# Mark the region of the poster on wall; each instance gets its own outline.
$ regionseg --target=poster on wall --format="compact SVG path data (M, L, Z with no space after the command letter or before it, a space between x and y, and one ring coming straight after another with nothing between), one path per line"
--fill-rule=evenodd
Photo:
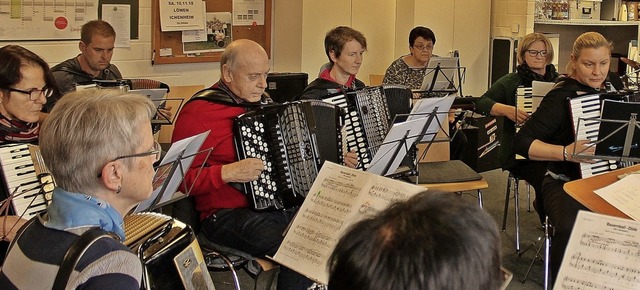
M192 53L197 53L223 51L232 41L231 33L232 29L231 18L232 16L230 12L215 12L211 13L206 13L206 22L205 29L200 31L186 31L182 33L183 51L185 54Z
M86 22L98 18L98 0L81 0L69 1L47 0L42 0L38 1L0 1L0 40L61 40L80 39L80 27Z
M233 25L238 26L249 26L264 25L265 5L264 0L233 0Z
M203 11L206 11L205 2L198 0L181 1L165 0L159 0L160 8L160 15L161 31L165 32L170 31L178 31L203 29L204 27Z

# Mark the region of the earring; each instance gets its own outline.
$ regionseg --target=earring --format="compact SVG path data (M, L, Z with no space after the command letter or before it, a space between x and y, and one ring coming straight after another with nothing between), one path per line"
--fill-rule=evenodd
M117 189L116 194L119 194L121 191L121 185L119 185Z

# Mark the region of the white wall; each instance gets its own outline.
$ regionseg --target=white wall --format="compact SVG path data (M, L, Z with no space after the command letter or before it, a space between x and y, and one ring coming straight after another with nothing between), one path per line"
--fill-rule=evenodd
M131 48L116 48L112 61L121 71L126 78L150 78L162 81L170 85L210 85L219 78L219 63L176 64L151 66L151 57L152 53L151 44L151 0L139 0L140 11L139 16L139 39L131 41ZM44 41L16 42L0 41L0 47L9 44L19 44L35 52L48 62L51 66L73 57L79 53L78 40L71 41Z
M488 64L488 51L489 35L481 31L490 27L490 19L485 12L491 10L491 0L321 0L273 0L272 57L272 72L308 72L310 81L316 77L320 66L328 61L324 51L323 39L327 31L338 25L348 25L362 32L368 40L368 48L358 77L368 84L370 74L383 74L390 63L401 55L408 53L407 39L409 30L416 25L423 25L433 29L437 37L435 54L446 55L453 49L460 49L462 65L467 66L467 79L464 86L465 94L479 95L486 89ZM126 78L151 78L165 82L172 86L181 85L200 85L209 86L219 78L219 63L206 63L151 65L151 0L139 0L140 12L139 39L131 41L131 48L116 48L112 62L118 66ZM78 41L0 42L0 46L13 43L22 45L42 56L52 66L78 54ZM533 0L508 0L520 3Z

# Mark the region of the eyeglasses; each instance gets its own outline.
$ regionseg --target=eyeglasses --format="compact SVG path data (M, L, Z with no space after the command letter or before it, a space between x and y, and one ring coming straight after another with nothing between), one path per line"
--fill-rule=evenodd
M35 101L39 99L41 95L44 95L46 99L47 98L51 97L53 93L53 89L49 88L46 87L42 89L38 89L34 88L28 91L21 90L13 88L6 88L8 91L21 93L24 94L29 95L29 100L31 101Z
M128 158L143 157L153 155L155 155L153 163L154 163L160 160L162 151L160 144L156 141L154 141L153 149L147 152L138 153L134 154L128 155L119 156L109 161L110 162L116 161L122 159ZM103 175L100 171L97 176L99 178Z
M155 154L154 159L154 163L160 160L162 150L160 144L156 141L154 141L153 149L151 151L140 153L128 155L119 156L111 160L111 162L122 159L129 158L139 157L143 157Z
M420 45L418 46L414 45L413 47L418 50L423 51L431 51L433 50L433 46L431 45Z
M547 51L545 50L527 50L527 52L531 57L535 57L539 55L543 57L545 57L547 55Z

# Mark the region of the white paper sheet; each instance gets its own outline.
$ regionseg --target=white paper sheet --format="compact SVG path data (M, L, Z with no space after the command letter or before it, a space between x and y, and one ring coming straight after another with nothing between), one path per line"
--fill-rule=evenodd
M328 281L327 261L339 239L349 226L384 209L393 202L408 199L409 197L425 190L418 186L350 168L326 161L323 166L276 254L273 258L277 262L325 285Z
M640 289L640 236L638 232L640 228L640 223L636 221L603 215L585 211L579 211L555 284L554 289Z
M631 174L626 177L606 187L593 191L606 201L627 215L635 220L640 220L640 187L638 186L640 183L640 174Z

